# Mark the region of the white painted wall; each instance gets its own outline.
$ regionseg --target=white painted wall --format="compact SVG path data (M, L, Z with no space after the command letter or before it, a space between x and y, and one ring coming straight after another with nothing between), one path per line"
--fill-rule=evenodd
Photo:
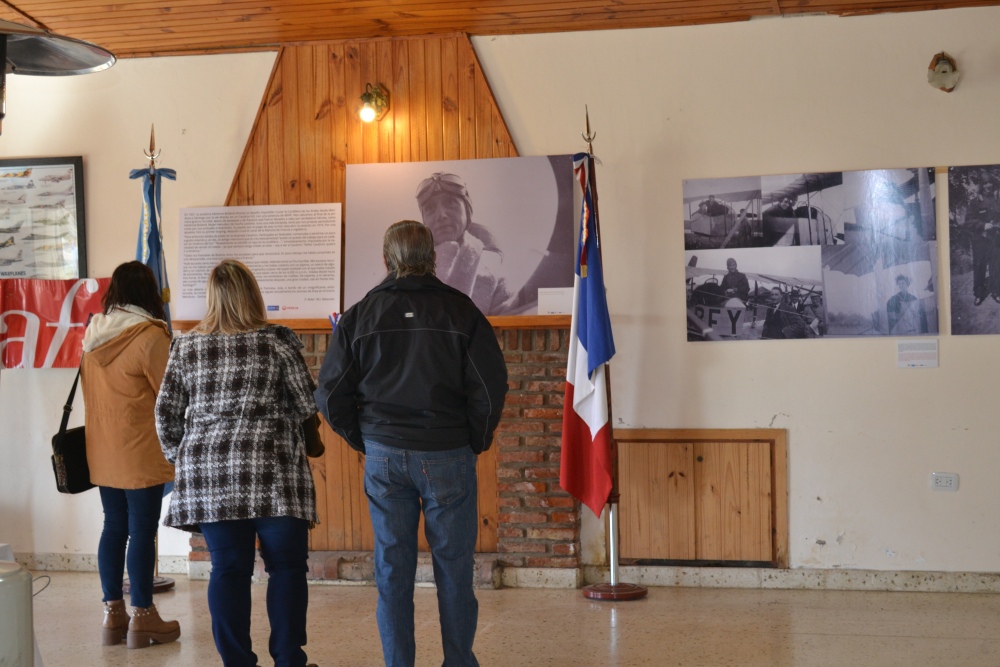
M998 409L995 378L1000 377L1000 337L940 335L940 369L896 369L894 338L700 344L686 342L681 179L1000 162L1000 7L847 18L806 17L698 27L478 38L473 42L521 155L568 153L583 149L584 106L588 104L596 141L607 284L618 353L612 362L615 425L627 427L706 428L773 427L787 429L789 448L790 563L795 568L858 568L884 570L1000 571L1000 521L996 510L1000 451L996 444ZM956 58L964 77L952 95L936 91L925 82L930 57L943 49ZM949 332L947 227L939 223L942 332ZM931 492L928 481L930 471L959 472L959 493ZM939 221L946 209L946 187L938 187Z
M784 428L789 433L790 553L792 567L1000 572L1000 533L995 505L1000 451L993 443L997 409L992 378L1000 377L1000 339L988 336L950 337L948 299L941 302L940 369L902 370L895 368L895 339L687 344L684 312L681 180L687 178L1000 162L1000 7L866 17L773 19L738 24L474 39L474 43L521 155L568 153L582 148L583 106L588 104L596 140L608 286L619 354L612 361L615 423L627 427ZM83 154L85 162L91 275L106 275L133 252L140 194L127 172L142 165L150 121L156 123L163 164L180 172L165 192L167 261L175 262L177 208L222 204L274 59L272 54L125 61L103 74L51 81L12 76L0 156ZM100 524L100 502L94 497L62 498L53 489L46 448L71 376L68 371L4 371L0 387L0 541L13 542L15 552L95 553ZM957 58L964 79L950 96L932 89L924 81L927 63L941 49ZM962 490L954 494L931 492L927 476L934 470L960 473ZM186 541L171 536L161 544L161 554L186 554ZM941 251L940 295L948 295L947 252ZM941 248L947 248L947 228L940 225ZM946 194L939 188L939 208L946 206Z
M165 250L172 275L176 275L178 208L223 205L248 137L276 55L269 53L218 56L123 60L105 72L75 77L8 76L7 113L0 138L0 158L82 155L84 159L89 275L110 276L117 264L134 258L141 202L141 184L128 178L129 170L149 166L142 151L149 146L150 124L155 124L157 147L163 149L158 165L178 170L177 182L166 182L163 191ZM103 515L97 491L69 497L56 492L49 459L51 436L56 430L75 371L52 369L44 370L3 370L0 379L0 543L10 543L15 553L96 555ZM188 554L187 533L161 527L160 556ZM83 399L78 396L71 424L83 422Z

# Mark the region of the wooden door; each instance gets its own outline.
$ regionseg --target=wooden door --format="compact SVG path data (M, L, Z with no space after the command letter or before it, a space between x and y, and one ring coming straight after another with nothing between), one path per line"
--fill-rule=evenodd
M787 511L784 431L769 430L671 430L651 429L615 431L619 454L620 520L620 558L635 559L741 562L769 562L781 567L787 566Z
M619 510L622 545L620 555L626 558L643 558L693 560L697 558L694 461L694 446L687 443L669 444L619 443L619 472L621 495Z
M701 442L694 444L696 539L696 560L743 561L773 561L772 547L770 443L751 442Z

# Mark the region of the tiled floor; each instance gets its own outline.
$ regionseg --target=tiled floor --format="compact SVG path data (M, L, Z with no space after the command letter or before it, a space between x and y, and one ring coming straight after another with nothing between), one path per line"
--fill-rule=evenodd
M475 649L483 667L559 666L588 667L645 665L718 667L722 666L913 667L944 665L951 667L997 667L1000 663L1000 595L989 594L842 592L730 589L653 588L645 600L615 603L588 601L576 590L509 589L479 591L480 623ZM35 629L45 667L75 667L97 665L221 665L212 642L206 602L206 583L175 576L176 589L154 598L164 617L180 619L183 634L177 643L138 650L100 646L101 603L97 574L50 572L51 586L34 597ZM371 587L311 586L308 657L322 667L382 665L374 613L377 596ZM434 589L420 588L416 591L418 667L441 665ZM271 663L266 654L267 623L264 608L265 585L254 585L254 641L263 666Z

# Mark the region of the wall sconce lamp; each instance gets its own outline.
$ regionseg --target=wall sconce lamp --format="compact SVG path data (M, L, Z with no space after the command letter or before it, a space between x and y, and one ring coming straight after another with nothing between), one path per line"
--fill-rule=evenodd
M387 92L377 84L367 83L365 92L361 96L361 100L363 105L359 113L359 117L363 122L368 123L374 120L380 120L385 116L389 109L389 97Z
M956 61L944 52L940 52L933 57L928 69L928 82L932 87L937 88L945 92L952 92L956 87L960 77Z

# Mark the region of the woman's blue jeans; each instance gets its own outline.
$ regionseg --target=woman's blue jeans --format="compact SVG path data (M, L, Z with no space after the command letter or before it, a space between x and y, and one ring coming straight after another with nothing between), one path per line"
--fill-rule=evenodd
M156 557L155 541L159 520L164 484L159 484L148 488L131 490L99 487L104 514L104 525L98 548L98 568L105 602L123 600L123 581L126 565L129 576L131 606L147 608L153 604L153 581Z
M268 576L266 600L270 629L269 651L277 667L303 667L306 663L306 621L308 602L308 521L299 518L284 516L203 523L199 525L211 555L212 567L208 590L208 600L214 640L225 667L254 667L258 662L251 645L251 585L255 556L255 541L259 539L260 551Z
M414 609L413 596L417 563L418 525L422 506L425 522L425 534L431 550L438 601L444 658L443 667L479 667L472 649L478 621L478 604L474 592L474 556L478 530L476 456L470 448L429 452L400 449L365 441L365 483L375 539L375 574L378 592L377 619L386 667L413 667L415 662Z

